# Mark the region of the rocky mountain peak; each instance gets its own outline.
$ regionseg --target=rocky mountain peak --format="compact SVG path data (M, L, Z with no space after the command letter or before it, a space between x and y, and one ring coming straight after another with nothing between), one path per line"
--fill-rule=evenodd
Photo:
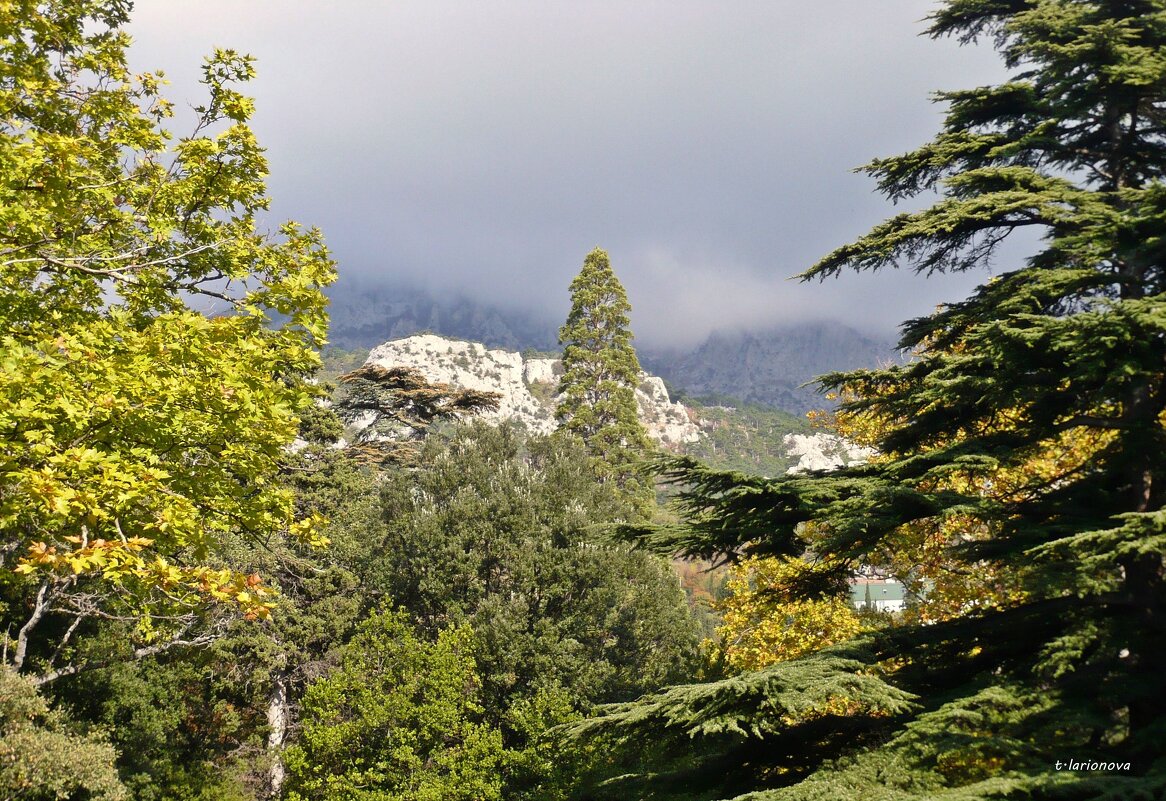
M562 372L561 361L549 358L525 358L518 352L501 349L489 349L482 344L430 334L419 334L383 343L372 349L365 363L388 368L403 366L417 368L431 381L450 384L455 387L499 393L500 401L497 410L483 413L482 418L488 420L514 419L523 422L532 432L549 433L555 429L554 408L557 385ZM701 431L686 407L671 400L662 379L642 372L636 394L640 416L651 437L666 448L677 449L701 438Z

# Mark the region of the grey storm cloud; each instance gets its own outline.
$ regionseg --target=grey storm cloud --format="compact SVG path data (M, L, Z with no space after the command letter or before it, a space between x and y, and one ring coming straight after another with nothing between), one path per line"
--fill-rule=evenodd
M414 285L559 318L567 310L567 284L592 246L607 248L633 302L633 324L642 342L688 343L715 328L771 325L809 319L839 319L870 330L889 331L898 321L964 295L983 274L924 280L905 271L804 284L788 279L895 211L854 168L877 156L897 154L928 140L942 119L930 93L1000 80L1004 70L988 46L966 47L920 35L934 4L917 0L864 0L736 2L643 1L345 2L137 0L132 27L134 68L166 70L172 99L195 105L200 59L214 47L231 47L257 56L259 77L247 90L257 98L256 132L268 150L275 215L321 226L349 284Z

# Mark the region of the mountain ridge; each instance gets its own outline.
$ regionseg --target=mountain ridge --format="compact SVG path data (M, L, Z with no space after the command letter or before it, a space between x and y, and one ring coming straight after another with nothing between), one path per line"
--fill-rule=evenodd
M662 378L642 372L635 394L641 418L650 438L669 451L691 455L715 467L772 475L793 470L825 469L866 457L861 450L824 431L814 432L805 421L779 410L763 411L761 406L738 408L672 400ZM420 334L383 343L370 350L363 363L388 369L404 367L419 369L428 381L447 384L456 388L497 393L499 401L497 409L476 415L487 422L518 421L536 434L548 434L556 429L555 398L562 369L559 359L527 355L510 350L485 348L484 344L430 334ZM345 410L342 392L334 406L355 437L376 420L361 407Z
M823 373L871 367L898 359L892 338L864 334L840 322L819 321L740 331L714 331L699 345L689 348L636 348L646 370L661 377L675 390L695 398L725 396L798 414L830 405L828 400L806 383ZM330 342L336 347L367 349L388 341L425 333L480 343L488 348L549 353L558 351L557 326L530 313L482 303L468 297L452 295L443 298L417 288L349 287L332 291Z
M421 370L428 380L452 385L457 388L493 392L499 396L498 409L478 414L488 421L518 420L535 433L546 434L556 429L557 423L554 416L555 396L562 369L559 359L528 357L514 351L486 348L483 344L431 334L419 334L383 343L370 351L365 363L387 368L412 367ZM663 381L658 377L641 372L636 390L636 399L641 419L651 438L666 448L676 450L701 438L700 430L684 406L671 400Z
M727 395L746 402L758 403L798 414L832 405L812 383L818 376L832 372L876 367L899 359L892 341L863 334L842 324L814 322L753 331L713 332L698 348L668 356L646 351L641 358L646 367L694 397Z

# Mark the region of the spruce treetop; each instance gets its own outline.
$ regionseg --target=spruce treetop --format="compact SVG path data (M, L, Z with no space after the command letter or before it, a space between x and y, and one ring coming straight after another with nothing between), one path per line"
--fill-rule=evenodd
M611 267L608 254L597 247L587 255L580 273L572 280L569 289L572 300L572 306L565 324L559 329L559 343L565 346L564 365L600 365L613 377L634 385L638 380L640 366L633 347L628 314L631 308L624 289Z
M572 308L558 335L564 350L562 362L564 371L559 387L560 399L555 413L564 430L581 438L592 455L596 475L602 481L613 480L624 491L634 507L644 514L651 505L651 485L635 471L636 463L652 448L645 429L639 418L635 392L639 382L640 366L633 347L628 315L631 308L623 288L612 270L607 252L597 248L587 255L581 270L570 285Z

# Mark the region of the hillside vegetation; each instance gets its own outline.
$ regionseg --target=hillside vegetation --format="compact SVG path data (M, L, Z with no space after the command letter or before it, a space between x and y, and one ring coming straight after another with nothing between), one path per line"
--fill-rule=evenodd
M606 250L582 253L555 359L422 333L377 344L372 352L329 348L326 288L337 276L321 232L292 223L270 227L266 156L252 129L251 58L219 49L203 63L203 103L184 113L193 128L177 134L161 75L130 71L129 1L19 0L0 4L0 624L0 801L898 801L1144 801L1166 795L1166 0L941 0L928 19L929 35L994 46L1012 76L1003 83L943 94L941 131L917 149L866 166L881 193L906 208L808 268L804 280L904 267L921 274L992 269L970 295L903 324L900 346L911 359L842 364L819 379L838 405L811 420L717 395L679 405L633 349L631 303ZM803 342L746 341L754 366L731 362L740 341L711 344L688 389L809 403L790 364L841 332L829 329ZM356 337L415 318L507 333L506 321L465 302L452 320L429 305L404 303L351 334ZM1032 229L1033 256L1012 261L1000 243Z

